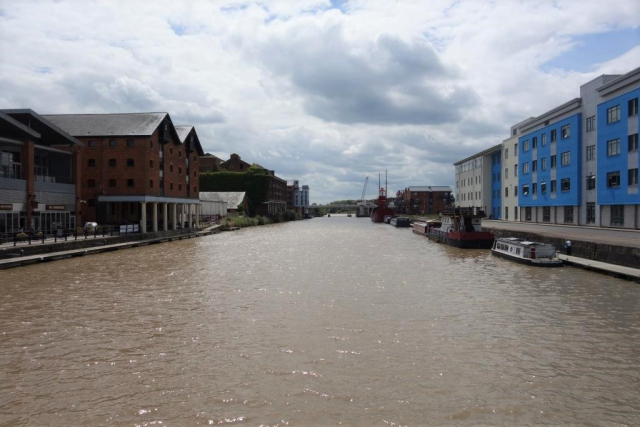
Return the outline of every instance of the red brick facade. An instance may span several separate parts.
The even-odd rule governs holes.
[[[405,203],[406,214],[437,214],[443,211],[444,208],[448,203],[451,191],[435,191],[415,190],[411,191],[411,187],[404,189],[403,196]]]

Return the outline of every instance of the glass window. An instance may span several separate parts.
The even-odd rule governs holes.
[[[505,159],[508,159],[508,155],[509,151],[508,148],[506,148],[504,153]]]
[[[91,147],[95,147],[96,145],[96,141],[94,140],[89,140],[88,142],[88,146]]]
[[[531,221],[532,216],[531,214],[532,210],[531,207],[525,207],[525,220],[527,221]]]
[[[134,145],[134,140],[132,139],[128,139],[126,142],[127,147],[133,147]]]
[[[636,134],[629,135],[628,138],[628,150],[629,152],[638,150],[638,133],[634,133]]]
[[[586,119],[586,132],[590,132],[595,130],[596,126],[596,122],[595,121],[596,117],[595,116],[591,116]]]
[[[508,197],[508,189],[506,186],[504,189],[504,194],[505,198]]]
[[[586,222],[589,224],[594,224],[595,222],[595,202],[589,202],[586,204],[587,209]]]
[[[552,143],[556,142],[556,130],[554,129],[550,131],[550,142]]]
[[[87,187],[92,188],[96,187],[95,186],[95,179],[88,179],[87,182]]]
[[[514,186],[514,197],[517,196],[518,196],[518,186],[516,186],[518,185]]]
[[[518,143],[515,143],[514,146],[514,156],[517,157],[518,149]]]
[[[607,109],[607,123],[612,123],[616,122],[620,120],[620,105],[618,105]]]
[[[109,159],[108,162],[109,167],[116,167],[117,165],[116,159]]]
[[[117,146],[117,144],[116,140],[109,140],[109,147],[113,147],[112,148]]]
[[[514,177],[517,177],[518,175],[518,166],[516,163],[514,166]]]
[[[110,179],[109,182],[109,187],[113,188],[116,187],[117,182],[116,179]]]
[[[547,189],[547,185],[545,181],[541,182],[541,193],[544,194],[545,194]]]
[[[561,131],[562,139],[566,139],[570,137],[570,125],[564,125],[566,126],[562,126]]]
[[[607,173],[607,187],[613,188],[615,187],[619,187],[620,185],[620,172],[618,171],[613,171],[615,172],[611,172]]]
[[[150,168],[151,168],[155,167],[153,165],[153,160],[150,160],[149,163]]]
[[[591,145],[586,148],[586,159],[587,161],[596,159],[595,158],[595,145]]]
[[[506,179],[508,179],[508,168],[505,168],[504,173],[505,180]]]
[[[628,185],[638,185],[638,168],[632,168],[634,169],[629,169],[628,174]]]
[[[95,167],[96,165],[96,160],[94,159],[88,159],[87,166],[90,167]]]
[[[524,184],[522,187],[522,192],[523,196],[525,196],[529,194],[529,186],[528,184]]]
[[[557,167],[556,166],[556,155],[552,155],[550,158],[551,168]]]
[[[541,160],[541,168],[542,170],[546,170],[547,166],[547,158],[545,157],[544,156]]]
[[[561,179],[561,190],[562,192],[566,192],[570,191],[570,179],[568,178],[564,178],[566,179]]]
[[[586,187],[588,190],[591,189],[595,189],[596,179],[595,175],[591,174],[592,175],[587,176],[586,181]]]
[[[127,167],[134,167],[134,159],[132,158],[128,158],[127,161]]]
[[[556,192],[556,180],[551,180],[550,183],[550,192]]]
[[[607,154],[608,156],[612,156],[620,154],[620,140],[618,139],[615,139],[607,141]]]
[[[526,162],[524,163],[523,164],[523,172],[524,174],[529,173],[529,164],[530,163]]]
[[[150,180],[149,183],[149,187],[152,188],[153,188],[153,184],[154,186],[153,181],[154,180]]]
[[[532,186],[532,194],[537,194],[537,183],[533,183]]]
[[[611,208],[611,216],[610,225],[615,226],[613,225],[618,225],[623,226],[624,224],[624,205],[611,205],[610,210]]]
[[[546,133],[542,133],[541,136],[541,142],[542,146],[545,146],[547,142]]]
[[[532,170],[533,172],[537,171],[537,160],[533,160],[532,163]]]
[[[570,164],[570,152],[563,152],[561,155],[561,162],[562,166],[565,166]]]
[[[134,187],[134,180],[132,179],[127,179],[127,187],[131,188]]]
[[[537,148],[537,137],[533,137],[532,140],[532,148],[535,149]]]
[[[524,142],[523,140],[523,152],[525,152],[529,150],[529,140],[525,140]]]
[[[544,208],[543,206],[543,217],[542,221],[545,222],[550,222],[550,208],[549,206],[545,206]]]
[[[633,116],[638,115],[638,99],[637,97],[628,101],[628,116]]]
[[[573,221],[573,206],[565,206],[564,209],[564,223],[572,223]]]

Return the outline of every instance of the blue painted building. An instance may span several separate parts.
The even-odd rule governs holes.
[[[522,135],[519,139],[518,174],[518,204],[522,207],[545,206],[576,206],[580,204],[580,183],[581,114],[577,113],[539,129]]]
[[[502,184],[501,163],[502,151],[492,153],[491,158],[491,214],[494,219],[501,219],[502,214],[501,203],[502,198],[501,193]]]
[[[638,129],[640,125],[640,116],[638,112],[638,100],[640,96],[640,87],[598,104],[597,109],[597,146],[596,150],[597,168],[596,181],[597,201],[598,205],[616,205],[639,204],[640,200],[638,189],[638,165],[640,161],[640,152],[638,148]]]

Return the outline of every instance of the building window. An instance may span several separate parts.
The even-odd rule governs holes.
[[[629,117],[633,116],[638,115],[638,98],[635,98],[628,101],[628,115]]]
[[[523,152],[525,152],[529,150],[529,140],[525,140],[524,142],[523,140]]]
[[[522,192],[523,196],[527,196],[529,193],[529,186],[528,184],[524,184],[522,187]]]
[[[504,175],[505,179],[508,179],[508,168],[505,168]]]
[[[638,133],[634,133],[636,134],[629,135],[628,138],[628,151],[630,152],[639,150],[638,149]]]
[[[561,131],[562,139],[566,139],[570,137],[570,125],[564,125],[566,126],[562,126]]]
[[[533,160],[532,163],[532,172],[538,171],[537,170],[537,160]]]
[[[533,183],[532,186],[532,194],[537,194],[537,183]]]
[[[95,167],[96,165],[96,160],[94,159],[88,159],[88,162],[87,163],[88,167]]]
[[[193,174],[194,177],[197,177],[197,171],[194,171]]]
[[[170,165],[170,172],[173,172],[173,165]]]
[[[109,182],[109,187],[111,188],[115,188],[117,183],[116,180],[117,179],[110,179]]]
[[[547,166],[547,158],[545,157],[544,156],[541,160],[541,168],[542,170],[546,170]]]
[[[126,162],[127,162],[127,167],[134,167],[134,159],[132,158],[128,158]]]
[[[620,154],[620,140],[618,139],[615,139],[607,141],[607,155],[610,156],[616,155]]]
[[[94,140],[89,140],[88,143],[88,147],[96,147],[96,141]]]
[[[508,151],[509,151],[507,147],[505,150],[505,159],[508,159]]]
[[[505,207],[505,220],[509,219],[508,211],[508,207]]]
[[[178,167],[178,174],[181,174],[182,172],[182,171],[181,167]]]
[[[610,209],[611,215],[610,225],[614,226],[615,225],[623,226],[624,224],[624,205],[611,205]]]
[[[173,150],[170,146],[170,155],[174,154],[173,153]]]
[[[514,146],[514,156],[517,157],[518,149],[518,143],[515,143]]]
[[[151,168],[155,167],[153,165],[153,160],[150,160],[149,163],[149,167]]]
[[[572,223],[573,221],[573,206],[565,206],[564,209],[564,223]]]
[[[116,159],[109,159],[108,162],[108,166],[111,167],[115,167],[117,166],[117,162]]]
[[[518,195],[518,186],[516,186],[518,185],[514,186],[514,197],[517,197]]]
[[[544,208],[543,206],[543,216],[542,221],[545,222],[550,222],[550,208],[549,206],[545,206]]]
[[[504,197],[507,198],[508,196],[508,189],[506,186],[504,189]],[[636,170],[637,172],[637,169]]]
[[[153,188],[153,184],[154,186],[153,181],[154,180],[150,180],[149,183],[149,187],[152,188]]]
[[[518,220],[518,207],[516,207],[518,206],[514,207],[514,219],[517,220]]]
[[[570,164],[570,152],[563,152],[561,155],[561,164],[562,166],[566,166]]]
[[[178,190],[181,191],[182,191],[182,184],[179,184],[178,186]]]
[[[193,188],[193,192],[196,193],[197,191],[195,185]]]
[[[173,183],[170,183],[170,190],[173,190]]]
[[[594,224],[595,222],[595,203],[593,202],[588,202],[586,205],[587,212],[586,215],[586,223],[589,224]]]
[[[550,191],[551,193],[555,193],[556,191],[556,180],[551,180],[550,183]]]
[[[554,129],[550,131],[550,142],[552,143],[556,142],[556,130]]]
[[[182,152],[180,151],[178,151],[178,157],[182,157]]]
[[[518,166],[519,165],[515,164],[513,169],[514,171],[514,177],[517,177],[518,175]]]
[[[524,174],[529,173],[529,164],[530,163],[526,162],[524,163],[523,164],[523,172]]]
[[[117,146],[116,140],[109,140],[109,147],[112,147],[113,148]]]
[[[149,141],[149,148],[152,149],[153,147],[153,141]]]
[[[95,207],[96,201],[95,203],[95,199],[89,199],[87,202],[88,206],[91,207]]]
[[[531,221],[532,215],[531,216],[532,208],[530,207],[525,207],[525,220],[527,221]]]
[[[127,179],[127,187],[131,188],[134,187],[134,180],[132,179]]]
[[[541,136],[541,142],[542,146],[545,146],[547,142],[546,133],[542,133]]]
[[[613,188],[621,186],[620,185],[620,172],[618,171],[613,171],[615,172],[611,172],[607,173],[607,187]]]
[[[562,192],[566,192],[570,191],[570,179],[568,178],[564,178],[566,179],[561,179],[561,190]]]
[[[550,158],[551,168],[555,168],[556,166],[556,155],[552,155]]]
[[[87,182],[87,187],[91,188],[95,188],[95,179],[88,179]]]
[[[620,120],[620,106],[618,105],[607,109],[607,123],[612,123],[616,122]]]
[[[537,147],[537,137],[533,137],[532,140],[532,149],[536,149]]]
[[[587,161],[596,159],[595,158],[595,145],[591,145],[586,148],[586,159]]]
[[[596,117],[595,116],[591,116],[586,119],[586,132],[590,132],[595,130],[596,124],[596,120],[595,122]]]
[[[596,182],[596,178],[595,175],[591,174],[592,175],[587,176],[586,181],[586,186],[587,190],[594,189],[595,189]]]
[[[629,186],[634,185],[638,185],[638,168],[628,169],[628,184]]]
[[[541,193],[544,194],[546,193],[547,186],[546,181],[542,181],[544,182],[541,182]]]
[[[126,146],[129,147],[134,147],[134,140],[132,139],[128,139],[126,142]]]

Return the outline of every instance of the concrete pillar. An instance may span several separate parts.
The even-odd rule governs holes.
[[[167,203],[162,203],[163,215],[163,231],[167,231],[168,229],[168,219],[167,215],[168,211],[167,207]]]
[[[176,230],[177,222],[177,203],[172,203],[172,226],[173,230]]]
[[[195,220],[196,224],[196,228],[200,229],[200,214],[201,206],[200,204],[196,204],[196,215]]]
[[[146,233],[147,232],[146,223],[146,202],[140,202],[140,229],[142,233]]]
[[[158,230],[158,203],[156,202],[152,202],[152,210],[153,208],[152,217],[152,222],[153,232],[157,232]]]
[[[188,210],[188,228],[190,229],[192,228],[193,220],[193,212],[194,204],[191,203],[187,205],[189,206]]]

